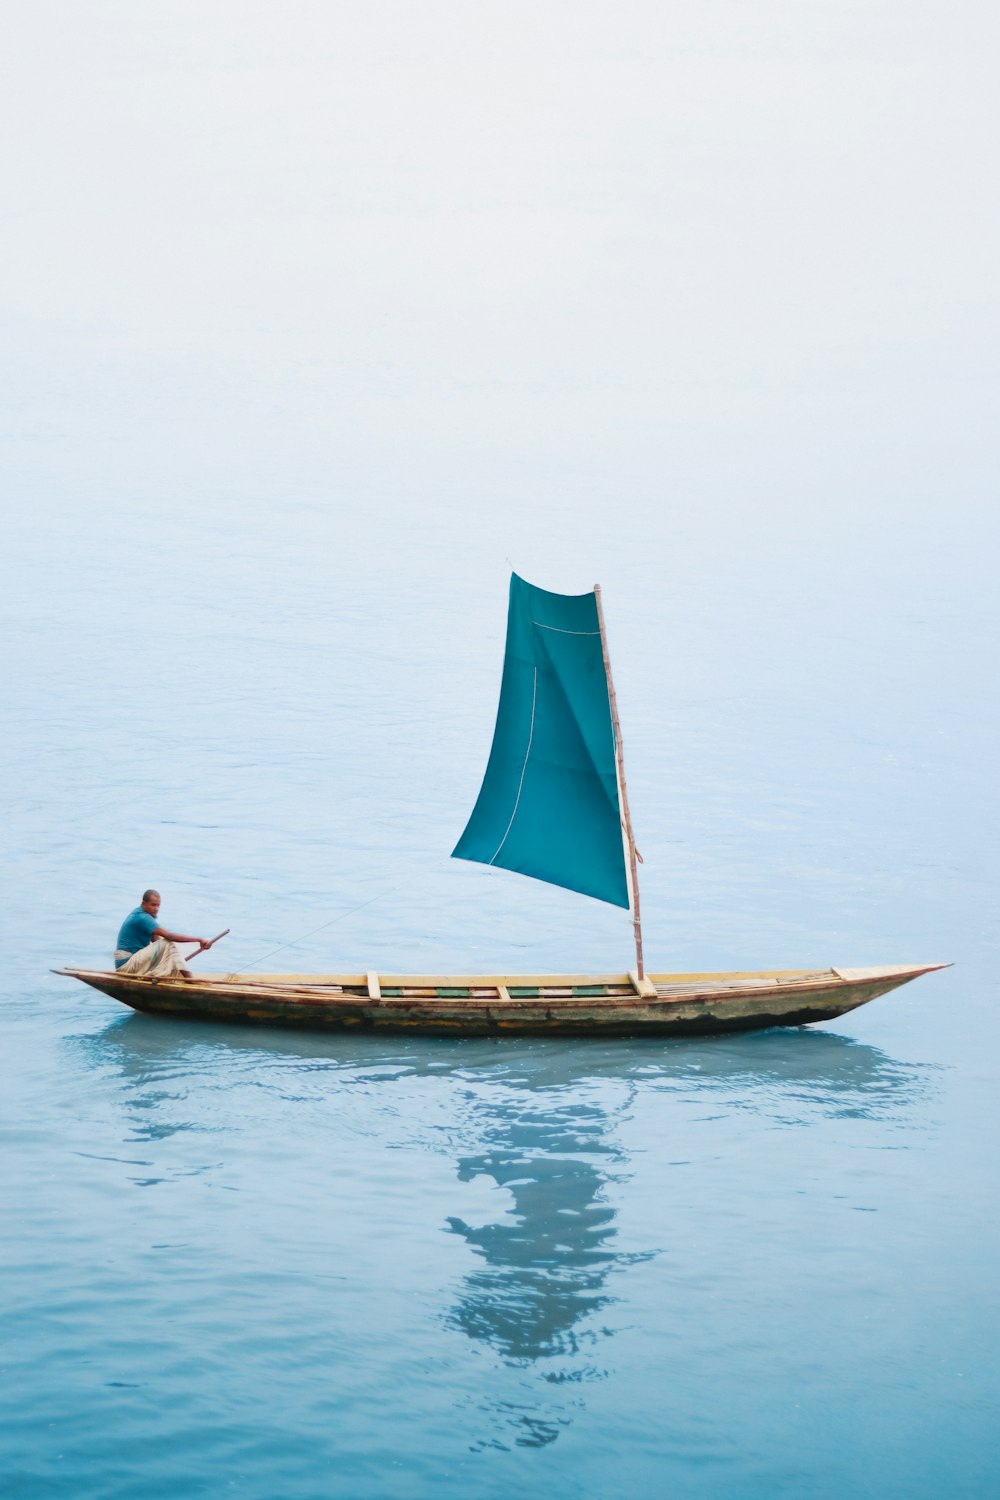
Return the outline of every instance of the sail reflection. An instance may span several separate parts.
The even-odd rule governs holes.
[[[602,1195],[612,1164],[621,1164],[624,1154],[604,1141],[610,1122],[606,1111],[595,1106],[555,1105],[543,1099],[528,1109],[514,1100],[491,1112],[485,1149],[460,1159],[457,1174],[462,1182],[485,1176],[508,1193],[511,1205],[503,1220],[474,1227],[459,1217],[449,1217],[450,1230],[462,1236],[482,1262],[468,1277],[450,1321],[471,1337],[487,1342],[506,1359],[520,1361],[577,1351],[576,1324],[608,1303],[605,1281],[612,1266],[625,1259],[614,1251],[615,1213]],[[601,1155],[606,1159],[601,1171],[596,1164]]]

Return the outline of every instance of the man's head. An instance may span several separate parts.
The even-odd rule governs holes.
[[[150,888],[144,892],[142,896],[141,905],[142,909],[152,916],[156,917],[160,908],[161,900],[159,892]]]

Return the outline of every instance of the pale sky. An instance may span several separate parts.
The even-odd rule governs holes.
[[[867,469],[870,487],[952,481],[963,497],[991,495],[1000,252],[996,188],[998,9],[982,0],[700,0],[695,4],[547,0],[265,4],[258,0],[8,0],[1,82],[4,228],[0,290],[11,485],[36,487],[39,473],[128,487],[151,470],[181,486],[196,473],[319,485],[331,465],[415,453],[432,474],[572,453],[632,476],[712,464],[722,449],[778,489],[844,460]]]

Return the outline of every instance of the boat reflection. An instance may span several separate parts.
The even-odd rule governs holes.
[[[492,1100],[492,1128],[514,1129],[504,1113],[505,1089],[516,1090],[518,1097],[573,1090],[601,1081],[696,1095],[795,1124],[796,1116],[872,1115],[899,1110],[902,1125],[908,1106],[925,1092],[936,1070],[926,1064],[904,1063],[871,1046],[832,1032],[794,1028],[707,1038],[614,1040],[446,1039],[317,1034],[160,1020],[129,1012],[96,1031],[71,1040],[92,1067],[114,1067],[144,1110],[155,1115],[157,1101],[172,1098],[170,1081],[201,1074],[221,1086],[249,1072],[292,1099],[298,1082],[316,1073],[384,1082],[431,1075],[497,1086],[480,1101]]]
[[[625,1183],[632,1170],[627,1125],[634,1107],[653,1091],[677,1097],[701,1119],[747,1111],[788,1128],[809,1128],[821,1120],[846,1116],[882,1119],[903,1130],[933,1083],[934,1068],[898,1062],[877,1049],[829,1032],[780,1031],[676,1042],[498,1041],[319,1036],[178,1024],[131,1015],[80,1041],[92,1065],[120,1069],[133,1126],[146,1140],[192,1126],[191,1091],[250,1083],[278,1095],[300,1120],[310,1108],[327,1108],[334,1089],[343,1109],[353,1088],[364,1091],[363,1108],[376,1136],[402,1118],[408,1148],[452,1155],[462,1200],[442,1227],[467,1245],[471,1259],[456,1288],[445,1287],[441,1326],[488,1350],[510,1374],[485,1401],[470,1394],[491,1446],[538,1446],[551,1442],[580,1412],[583,1386],[607,1376],[600,1361],[616,1319],[599,1315],[619,1300],[629,1267],[660,1254],[661,1246],[621,1242],[616,1205],[628,1201]],[[435,1080],[435,1089],[412,1092],[414,1080]],[[392,1094],[409,1088],[404,1111]],[[407,1117],[416,1099],[419,1118]]]
[[[601,1346],[613,1335],[615,1319],[595,1316],[619,1300],[617,1286],[628,1267],[658,1255],[660,1246],[628,1251],[620,1242],[615,1203],[623,1201],[630,1159],[621,1132],[641,1088],[664,1089],[732,1110],[770,1111],[786,1124],[826,1115],[873,1115],[890,1110],[897,1121],[927,1085],[926,1070],[897,1063],[877,1050],[828,1033],[771,1034],[766,1037],[738,1038],[667,1049],[644,1044],[570,1049],[527,1056],[497,1084],[492,1097],[477,1096],[479,1148],[458,1159],[459,1181],[482,1180],[504,1193],[506,1212],[477,1225],[455,1216],[448,1223],[476,1255],[445,1322],[492,1349],[506,1365],[523,1369],[523,1402],[491,1397],[477,1403],[491,1435],[478,1446],[541,1446],[553,1441],[581,1411],[582,1386],[608,1376],[601,1363]]]

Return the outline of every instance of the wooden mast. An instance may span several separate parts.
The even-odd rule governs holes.
[[[621,804],[621,816],[625,848],[627,853],[637,967],[636,972],[640,983],[645,979],[644,970],[637,866],[638,858],[630,815],[625,777],[622,742],[616,697],[609,657],[603,612],[600,585],[595,584],[594,590],[615,742],[615,756]]]

